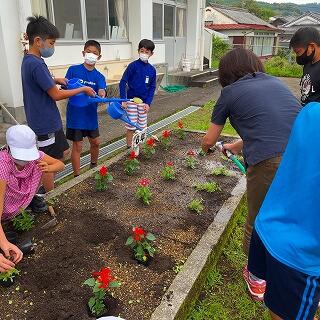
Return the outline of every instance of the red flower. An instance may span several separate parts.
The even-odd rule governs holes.
[[[179,129],[183,129],[183,125],[182,121],[178,121],[178,127]]]
[[[189,150],[187,153],[187,155],[192,156],[196,156],[196,154],[193,150]]]
[[[168,130],[164,130],[162,133],[163,138],[168,138],[170,136],[171,132]]]
[[[135,152],[133,151],[131,151],[129,157],[131,160],[135,159],[137,156]]]
[[[169,163],[168,161],[166,165],[171,167],[172,166],[175,164],[171,161]]]
[[[144,178],[142,178],[139,182],[139,184],[143,187],[147,187],[149,184],[150,183],[148,179]]]
[[[146,232],[142,229],[144,228],[138,227],[134,227],[133,230],[134,236],[134,240],[137,241],[141,241],[146,234]]]
[[[148,140],[147,138],[146,144],[151,147],[153,147],[155,143],[153,138],[149,138]]]
[[[114,280],[114,279],[111,275],[111,269],[106,267],[105,268],[101,268],[100,272],[93,272],[92,275],[100,284],[99,288],[102,288],[107,289],[109,285],[110,282]]]
[[[108,171],[107,167],[103,166],[102,166],[99,171],[100,176],[105,176],[106,175]]]

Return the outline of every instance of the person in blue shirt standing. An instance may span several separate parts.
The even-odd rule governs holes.
[[[319,217],[320,209],[320,183],[319,162],[320,152],[319,148],[314,148],[306,154],[306,144],[310,141],[318,141],[320,137],[319,125],[320,119],[320,103],[312,102],[305,106],[296,118],[288,143],[278,170],[259,211],[252,235],[249,254],[248,269],[252,274],[266,281],[266,291],[264,297],[264,302],[269,309],[273,320],[313,320],[320,300],[320,221]]]
[[[73,142],[71,155],[71,159],[74,173],[74,177],[80,175],[80,157],[82,149],[83,139],[84,137],[88,137],[90,145],[91,165],[90,164],[91,169],[97,165],[100,144],[98,122],[98,103],[93,103],[84,107],[74,106],[69,101],[67,107],[66,137]],[[67,71],[66,76],[67,79],[78,78],[81,80],[82,84],[91,87],[102,99],[106,94],[106,81],[104,75],[99,72],[95,67],[96,62],[101,59],[101,47],[98,41],[93,40],[89,40],[85,43],[83,52],[84,62],[83,64],[71,66]]]
[[[57,38],[59,38],[59,32],[57,28],[45,18],[41,16],[28,17],[29,22],[27,26],[26,32],[29,42],[29,52],[24,56],[21,69],[24,105],[27,122],[36,135],[39,149],[50,156],[56,159],[63,160],[69,150],[69,146],[62,128],[62,123],[60,114],[56,104],[56,101],[65,99],[80,93],[85,93],[94,97],[95,93],[91,87],[86,86],[71,90],[59,90],[56,84],[66,85],[66,79],[62,78],[57,78],[53,79],[46,64],[42,58],[47,58],[53,55],[55,49],[54,45]],[[46,173],[43,177],[43,183],[44,187],[47,192],[54,188],[54,173]]]
[[[153,54],[155,47],[154,43],[150,40],[144,39],[140,41],[138,48],[139,59],[129,64],[123,75],[119,85],[120,91],[120,97],[124,99],[126,98],[131,99],[135,97],[139,98],[145,103],[141,105],[138,105],[123,103],[123,105],[127,110],[129,118],[132,122],[137,124],[143,129],[147,127],[147,114],[153,99],[156,87],[156,69],[147,61]],[[127,146],[131,148],[132,139],[135,129],[133,126],[126,125],[127,132],[126,136]]]

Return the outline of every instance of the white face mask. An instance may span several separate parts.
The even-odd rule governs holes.
[[[146,61],[148,61],[149,57],[149,55],[144,53],[140,53],[139,56],[140,59],[145,62]]]
[[[87,53],[86,51],[84,58],[85,63],[89,65],[95,65],[96,61],[97,63],[98,57],[98,56],[93,53]]]
[[[14,163],[20,166],[24,166],[23,167],[27,165],[29,162],[29,161],[20,160],[16,159],[14,159]]]

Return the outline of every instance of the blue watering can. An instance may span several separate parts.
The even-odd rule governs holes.
[[[126,111],[127,110],[124,110],[119,102],[111,102],[107,108],[107,112],[110,116],[110,117],[114,119],[118,119],[130,125],[130,126],[134,126],[136,128],[141,131],[143,130],[140,126],[130,121],[130,120]]]
[[[97,95],[95,97],[91,97],[84,93],[80,93],[76,95],[69,98],[69,102],[73,105],[79,107],[83,107],[87,106],[92,103],[101,103],[120,102],[124,102],[131,101],[130,99],[110,98],[102,98]],[[74,89],[79,88],[84,86],[81,81],[81,80],[77,78],[73,78],[73,79],[68,80],[67,89]]]

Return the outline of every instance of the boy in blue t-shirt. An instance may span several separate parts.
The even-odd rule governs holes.
[[[138,96],[145,104],[138,105],[123,103],[123,105],[127,110],[129,118],[132,122],[137,124],[143,129],[147,127],[147,112],[148,112],[153,99],[156,87],[156,69],[147,61],[153,54],[155,47],[154,43],[150,40],[144,39],[140,41],[138,48],[139,59],[129,64],[123,75],[119,85],[120,93],[121,98],[125,99],[126,98],[131,99]],[[127,130],[126,139],[128,147],[131,147],[132,139],[135,129],[133,126],[126,125]]]
[[[56,84],[66,85],[66,79],[62,78],[52,78],[47,66],[42,58],[47,58],[53,55],[55,42],[59,35],[59,31],[55,26],[42,16],[28,17],[28,23],[26,32],[29,40],[29,52],[24,56],[21,68],[22,81],[24,105],[27,122],[31,129],[36,133],[38,142],[39,149],[50,156],[62,161],[68,151],[69,147],[62,128],[62,123],[60,114],[56,104],[56,101],[68,98],[79,93],[85,93],[94,97],[95,93],[92,88],[87,86],[71,90],[59,90]],[[43,177],[43,184],[47,192],[54,188],[54,174],[50,173],[46,173]]]
[[[73,142],[71,155],[71,159],[74,173],[74,177],[80,175],[80,157],[82,149],[83,139],[84,137],[88,137],[90,145],[91,163],[91,169],[97,165],[99,150],[100,138],[99,140],[98,117],[97,111],[98,107],[98,103],[93,103],[84,107],[74,106],[69,101],[67,107],[67,121],[66,125],[67,129],[66,134],[67,138]],[[95,67],[96,62],[101,58],[101,47],[98,41],[92,40],[88,40],[84,46],[84,50],[82,53],[84,57],[84,63],[82,64],[69,67],[66,76],[67,80],[74,78],[79,78],[83,84],[91,87],[101,97],[105,97],[106,82],[105,78]]]

